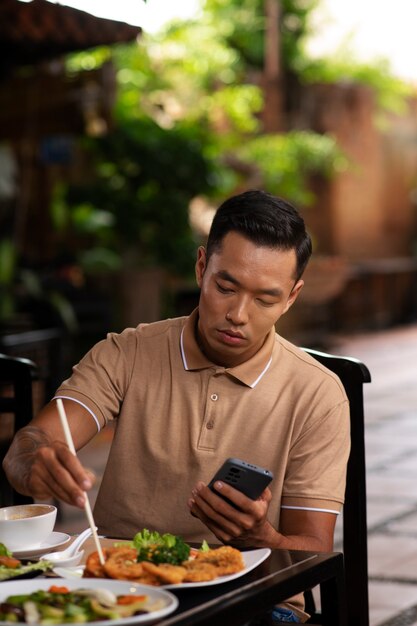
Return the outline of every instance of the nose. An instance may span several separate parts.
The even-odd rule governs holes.
[[[247,323],[249,319],[249,304],[243,297],[235,302],[230,306],[228,311],[226,314],[226,319],[231,322],[233,326],[239,326],[243,325]]]

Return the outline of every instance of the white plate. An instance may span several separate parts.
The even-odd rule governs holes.
[[[161,585],[164,589],[177,588],[189,588],[202,587],[225,583],[240,577],[246,574],[259,565],[272,553],[269,547],[242,552],[242,554],[245,565],[244,569],[234,574],[222,576],[210,581],[200,582],[189,582],[185,583]],[[68,568],[58,567],[52,569],[57,576],[72,578],[79,578],[82,576],[84,567],[82,566]],[[82,579],[86,580],[90,579]]]
[[[66,544],[70,539],[70,535],[60,532],[55,532],[54,530],[46,540],[37,546],[31,547],[27,547],[26,549],[22,550],[13,551],[13,556],[19,559],[26,559],[34,557],[40,556]]]
[[[218,577],[212,581],[198,582],[190,582],[178,584],[164,585],[163,588],[189,588],[202,587],[225,583],[240,577],[246,574],[258,566],[271,554],[271,550],[268,548],[261,548],[242,552],[243,559],[245,564],[245,568],[237,573]]]
[[[89,626],[95,625],[100,626],[117,626],[122,625],[126,622],[130,624],[150,624],[161,619],[175,610],[179,603],[177,598],[169,592],[158,588],[123,581],[106,579],[83,579],[82,581],[71,579],[61,579],[59,583],[71,590],[80,588],[91,589],[96,589],[98,588],[110,590],[117,595],[147,595],[150,601],[156,601],[161,600],[165,603],[162,608],[147,614],[143,614],[131,617],[114,620],[110,620],[89,622]],[[3,602],[7,596],[32,593],[38,590],[43,590],[48,589],[55,584],[57,579],[49,579],[30,580],[11,582],[4,582],[0,584],[0,602]],[[0,624],[10,624],[10,622],[0,622]]]

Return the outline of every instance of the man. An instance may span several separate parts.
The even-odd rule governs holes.
[[[200,291],[199,307],[189,317],[166,320],[111,334],[91,350],[74,369],[72,375],[56,393],[64,402],[76,449],[83,447],[110,419],[118,422],[94,512],[100,533],[131,538],[142,527],[178,534],[189,540],[232,543],[239,547],[263,547],[331,551],[336,517],[342,505],[349,443],[348,402],[340,380],[310,357],[275,333],[275,324],[295,301],[303,286],[302,274],[311,254],[311,242],[301,217],[291,205],[262,191],[250,191],[226,200],[214,216],[206,248],[199,247],[195,273]],[[41,499],[53,497],[81,507],[93,479],[66,447],[54,400],[16,437],[3,464],[11,484],[19,491]],[[235,457],[269,468],[275,475],[270,487],[254,502],[225,483],[216,483],[215,489],[234,503],[233,507],[206,486],[226,457]]]

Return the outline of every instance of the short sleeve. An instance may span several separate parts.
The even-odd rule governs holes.
[[[289,456],[283,490],[281,504],[283,508],[312,508],[332,512],[339,512],[344,501],[347,462],[350,450],[350,431],[349,402],[345,400],[311,422],[293,444]]]
[[[101,427],[118,416],[120,411],[120,407],[131,379],[137,347],[137,329],[127,329],[120,334],[109,333],[105,339],[94,346],[73,369],[71,377],[62,383],[55,395],[72,399],[85,405],[87,409],[93,413]]]

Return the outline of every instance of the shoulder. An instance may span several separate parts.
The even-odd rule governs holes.
[[[151,323],[144,323],[139,325],[134,329],[132,329],[135,333],[137,337],[147,339],[157,338],[166,335],[179,335],[186,322],[187,317],[180,317],[178,318],[170,318]]]
[[[111,332],[107,334],[106,341],[125,344],[133,344],[143,340],[156,339],[159,337],[170,335],[179,335],[186,321],[187,317],[183,317],[179,318],[175,318],[162,320],[150,323],[140,323],[137,327],[127,328],[119,333]]]
[[[276,352],[278,355],[278,363],[280,368],[283,367],[288,371],[294,374],[300,380],[302,380],[304,385],[312,384],[317,385],[326,385],[339,390],[345,398],[345,389],[340,379],[337,375],[300,347],[296,346],[276,333],[275,337],[276,345]]]

